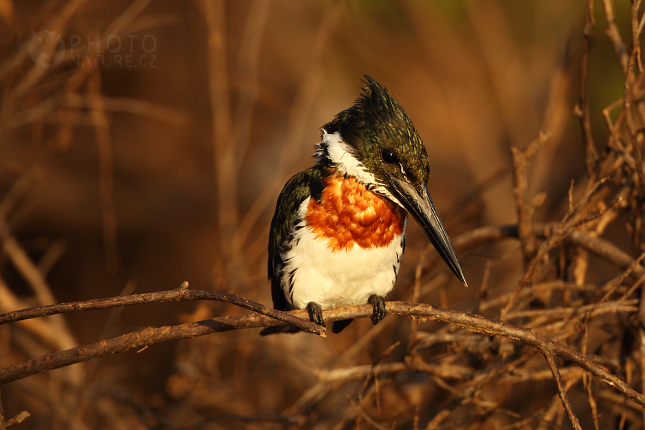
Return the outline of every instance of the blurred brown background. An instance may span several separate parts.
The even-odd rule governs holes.
[[[509,147],[523,148],[542,131],[552,134],[529,169],[529,195],[546,191],[546,199],[535,218],[549,222],[564,215],[571,180],[581,181],[585,170],[579,123],[573,112],[578,96],[584,3],[560,1],[467,1],[367,0],[298,2],[285,0],[178,1],[0,0],[0,80],[2,95],[0,115],[0,202],[9,233],[44,275],[55,303],[170,289],[187,280],[193,288],[231,292],[267,304],[271,303],[266,271],[268,227],[280,188],[293,173],[309,166],[320,127],[357,98],[363,73],[374,77],[396,97],[413,120],[429,151],[431,174],[429,188],[451,238],[482,225],[516,222],[511,183]],[[379,336],[346,355],[372,327],[368,320],[357,321],[342,334],[324,339],[302,334],[260,339],[256,329],[149,347],[146,351],[105,358],[2,386],[2,401],[7,418],[27,409],[33,416],[15,428],[177,428],[223,414],[263,415],[287,412],[317,380],[314,370],[336,367],[340,356],[353,364],[371,364],[406,331],[410,322],[400,318],[388,336]],[[486,262],[493,259],[488,282],[491,296],[512,290],[522,272],[517,242],[508,242],[459,255],[471,288],[465,291],[442,264],[423,274],[424,283],[434,283],[418,300],[470,312],[474,310]],[[69,346],[97,341],[141,328],[242,312],[235,308],[216,304],[172,303],[67,315],[54,327],[69,334]],[[591,54],[590,93],[592,131],[599,145],[608,137],[600,110],[622,96],[623,80],[610,45],[604,36],[604,14],[596,10],[596,40]],[[307,428],[373,428],[350,412],[363,383],[358,380],[320,401]],[[0,367],[62,348],[64,344],[45,341],[24,326],[0,326]],[[23,308],[41,303],[6,248],[0,261],[0,311],[12,310],[11,295]],[[409,223],[407,251],[393,298],[407,297],[418,261],[432,250],[416,224]],[[386,428],[414,428],[412,412],[397,409],[402,400],[382,406],[379,422]],[[259,418],[250,422],[226,419],[193,428],[274,428]],[[628,30],[630,5],[617,2],[618,23]],[[417,424],[423,427],[436,412],[428,405]],[[537,389],[550,400],[555,388],[547,381]],[[609,270],[601,262],[591,270],[601,278]],[[408,400],[419,394],[408,386],[399,396]]]

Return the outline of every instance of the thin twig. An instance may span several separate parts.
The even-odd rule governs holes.
[[[576,107],[575,112],[580,121],[587,174],[592,179],[597,163],[598,155],[591,131],[590,120],[588,97],[588,88],[589,58],[593,40],[594,22],[593,18],[594,0],[587,0],[586,4],[585,23],[583,33],[583,41],[582,56],[580,66],[580,92],[579,103]]]
[[[32,415],[27,411],[23,411],[6,421],[6,427],[9,427],[13,425],[18,424],[22,422],[26,419]]]
[[[623,74],[627,75],[629,63],[629,55],[628,50],[622,39],[620,32],[617,26],[613,4],[612,0],[602,0],[604,6],[607,23],[607,28],[606,33],[612,44]]]
[[[234,239],[239,224],[238,203],[238,184],[236,158],[236,147],[233,140],[233,127],[231,111],[231,103],[228,85],[227,64],[225,5],[223,0],[200,0],[198,4],[202,10],[208,33],[208,45],[207,50],[209,94],[210,100],[213,143],[213,158],[218,204],[219,247],[223,260],[217,263],[223,265],[226,274],[234,278],[240,276],[242,264],[237,243]]]
[[[117,220],[114,199],[114,159],[110,127],[105,105],[102,95],[100,69],[96,68],[90,76],[87,83],[92,122],[94,127],[99,158],[99,192],[102,217],[103,236],[106,258],[106,265],[109,273],[115,273],[118,267]],[[82,66],[92,68],[91,64],[87,63]]]
[[[558,394],[573,426],[577,430],[582,430],[579,421],[572,408],[567,396],[557,364],[555,362],[553,352],[549,348],[545,348],[542,352],[552,373],[558,389]]]
[[[514,147],[511,148],[513,167],[512,175],[513,181],[513,193],[516,206],[518,221],[518,231],[523,253],[525,265],[530,261],[537,249],[537,243],[532,230],[534,208],[529,201],[526,171],[528,163],[548,138],[550,134],[541,134],[529,144],[525,149],[521,151]]]

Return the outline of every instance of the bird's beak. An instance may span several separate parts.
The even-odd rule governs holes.
[[[418,190],[408,182],[394,177],[385,172],[385,173],[391,184],[390,190],[393,194],[414,218],[424,231],[426,235],[437,251],[452,271],[467,288],[467,284],[463,272],[451,242],[430,196],[425,183]]]

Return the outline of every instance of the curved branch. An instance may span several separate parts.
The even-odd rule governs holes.
[[[232,304],[275,319],[287,323],[295,325],[305,331],[325,337],[325,328],[320,326],[305,319],[296,318],[288,313],[271,308],[236,295],[220,292],[188,289],[188,282],[184,281],[177,289],[164,291],[106,298],[64,303],[8,312],[0,315],[0,325],[28,319],[65,313],[71,313],[89,310],[95,310],[149,303],[158,303],[174,301],[186,301],[209,300]]]
[[[35,374],[100,357],[116,354],[168,341],[191,338],[213,333],[246,328],[267,327],[281,324],[281,322],[267,316],[254,313],[245,315],[228,316],[190,323],[146,329],[96,343],[46,355],[0,369],[0,385]],[[637,392],[624,382],[588,357],[563,344],[548,339],[528,329],[499,321],[493,321],[483,317],[452,310],[441,309],[425,304],[416,304],[401,302],[386,302],[386,314],[419,318],[425,321],[440,321],[475,332],[487,335],[496,335],[520,342],[542,351],[549,349],[554,354],[572,362],[591,373],[601,380],[610,385],[645,408],[645,397]],[[373,310],[371,305],[362,305],[323,311],[323,316],[326,321],[333,321],[354,318],[363,318],[371,316]],[[299,319],[307,319],[307,310],[298,310],[287,313]]]

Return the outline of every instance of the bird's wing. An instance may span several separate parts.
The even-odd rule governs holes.
[[[291,244],[291,237],[300,219],[298,213],[300,206],[304,200],[311,196],[319,200],[323,186],[323,178],[327,172],[319,166],[314,166],[295,175],[286,183],[278,198],[274,215],[271,224],[268,251],[268,276],[271,281],[273,302],[276,309],[287,310],[289,306],[281,286],[280,275],[283,264],[281,255],[286,252]]]

